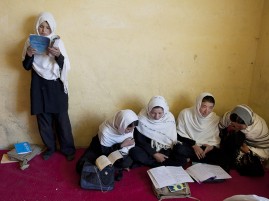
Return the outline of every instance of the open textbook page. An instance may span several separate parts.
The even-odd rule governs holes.
[[[153,183],[156,189],[157,188],[162,188],[168,186],[170,186],[176,184],[188,182],[193,182],[192,178],[188,175],[188,174],[182,167],[168,166],[162,166],[154,168],[148,170],[147,173],[148,171],[149,176]]]
[[[117,150],[115,151],[111,153],[110,153],[108,157],[104,155],[102,155],[96,159],[96,165],[101,172],[105,167],[109,165],[113,165],[115,161],[121,158],[123,158],[123,157],[119,151]]]
[[[196,164],[195,164],[186,169],[187,172],[199,183],[207,181],[222,180],[231,178],[231,176],[224,170],[219,166],[218,165],[214,165],[198,163]]]

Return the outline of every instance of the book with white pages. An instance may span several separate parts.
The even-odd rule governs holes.
[[[109,165],[113,165],[115,161],[121,158],[123,158],[122,154],[118,151],[120,150],[117,150],[111,153],[107,156],[103,155],[99,156],[96,160],[95,163],[99,170],[102,171],[105,167]]]
[[[168,186],[174,185],[176,184],[190,182],[194,182],[192,178],[189,175],[180,165],[180,167],[172,166],[159,166],[161,167],[152,168],[147,171],[148,174],[155,188],[162,188]]]
[[[199,183],[206,182],[217,182],[232,178],[224,169],[217,165],[214,165],[202,163],[197,163],[187,168],[186,171],[191,177]]]

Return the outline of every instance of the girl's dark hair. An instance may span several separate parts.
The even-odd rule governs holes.
[[[205,96],[202,100],[202,102],[209,102],[214,104],[215,106],[215,101],[214,97],[210,96]]]
[[[138,126],[138,120],[137,120],[133,122],[127,126],[127,128],[131,127]]]
[[[156,106],[151,109],[159,108],[163,109],[164,108],[160,106]]]
[[[233,113],[230,115],[230,120],[233,122],[235,122],[239,124],[245,124],[245,123],[237,114]]]

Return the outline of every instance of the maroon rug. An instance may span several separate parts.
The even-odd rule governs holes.
[[[59,153],[55,153],[48,161],[44,161],[40,155],[29,161],[30,167],[23,171],[19,169],[19,163],[5,164],[0,164],[0,201],[103,201],[107,200],[112,201],[158,201],[152,192],[151,186],[151,182],[146,172],[148,168],[142,167],[133,169],[129,172],[124,172],[124,176],[121,181],[115,183],[115,189],[109,192],[105,192],[86,190],[81,189],[79,185],[79,176],[75,171],[76,162],[85,149],[78,149],[76,156],[76,160],[70,162],[66,161],[65,157]],[[191,195],[203,201],[221,201],[226,198],[238,194],[255,194],[260,196],[269,198],[269,171],[267,168],[265,177],[255,178],[245,177],[239,176],[237,172],[233,171],[230,173],[233,178],[221,183],[202,184],[194,183],[190,183]],[[171,201],[176,200],[186,201],[191,199],[171,199]],[[8,152],[2,150],[0,153],[1,159],[3,153]]]

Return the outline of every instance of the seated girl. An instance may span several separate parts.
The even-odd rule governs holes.
[[[137,127],[134,132],[134,136],[136,143],[135,147],[130,150],[130,155],[136,164],[140,164],[152,167],[155,167],[163,165],[180,166],[186,164],[186,159],[178,155],[173,152],[173,147],[177,141],[177,137],[175,119],[173,115],[169,110],[169,108],[165,100],[162,96],[153,96],[149,102],[146,108],[142,109],[138,116],[139,122]]]
[[[219,148],[219,143],[220,143],[218,123],[220,118],[213,111],[215,104],[215,100],[212,94],[206,92],[200,94],[196,99],[196,103],[193,107],[182,110],[179,115],[177,121],[177,127],[178,139],[182,144],[177,151],[193,161],[203,163],[218,165],[222,166],[228,173],[229,169],[227,166],[227,160],[221,152]]]
[[[269,157],[269,137],[268,128],[265,120],[255,113],[252,110],[249,106],[245,105],[237,105],[233,110],[225,113],[220,122],[219,126],[221,130],[220,136],[221,138],[221,146],[230,159],[230,165],[236,168],[238,161],[244,154],[253,152],[252,153],[260,158],[261,161],[266,161]]]
[[[91,144],[79,160],[77,164],[77,172],[80,173],[86,160],[94,164],[96,159],[101,155],[105,155],[108,156],[112,151],[118,150],[123,154],[123,158],[118,160],[114,163],[115,169],[116,167],[117,173],[116,180],[120,180],[122,177],[122,170],[125,168],[129,168],[132,164],[132,160],[128,154],[129,150],[133,147],[135,143],[133,137],[133,132],[135,127],[138,123],[138,118],[136,114],[131,110],[122,110],[117,112],[113,117],[105,121],[99,126],[99,130],[97,135],[93,138]]]

